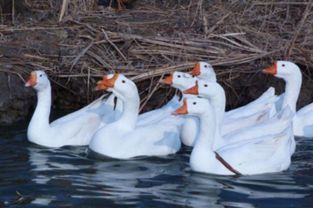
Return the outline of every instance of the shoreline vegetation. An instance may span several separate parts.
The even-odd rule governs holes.
[[[0,88],[0,123],[11,123],[24,118],[32,112],[36,102],[35,93],[24,87],[24,81],[32,70],[41,69],[46,71],[53,85],[54,107],[76,109],[99,97],[100,93],[94,91],[95,84],[105,74],[115,71],[123,73],[138,84],[141,98],[141,110],[146,111],[162,105],[174,94],[174,90],[161,86],[158,82],[165,74],[175,71],[189,71],[197,61],[207,61],[213,65],[217,73],[218,79],[225,89],[227,98],[227,107],[232,108],[245,104],[262,94],[267,87],[274,85],[278,92],[282,91],[284,86],[283,82],[261,74],[261,70],[275,60],[291,60],[301,67],[304,79],[298,107],[313,101],[312,80],[313,56],[313,3],[308,1],[291,2],[277,1],[247,1],[237,0],[231,1],[177,0],[140,0],[129,2],[128,6],[119,10],[106,5],[110,1],[86,0],[49,0],[45,1],[33,0],[0,0]]]

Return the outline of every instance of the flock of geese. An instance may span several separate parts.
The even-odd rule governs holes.
[[[278,61],[262,72],[282,79],[286,82],[285,92],[280,95],[275,95],[275,90],[271,87],[258,98],[244,106],[225,112],[226,97],[223,87],[217,82],[215,73],[211,65],[205,62],[200,62],[196,64],[190,73],[175,72],[168,75],[160,82],[180,90],[183,94],[182,99],[175,95],[170,101],[161,108],[144,113],[139,115],[140,98],[135,83],[123,75],[118,73],[106,75],[97,84],[96,89],[110,91],[111,95],[105,98],[101,97],[79,110],[49,123],[51,104],[51,86],[45,71],[33,71],[25,86],[34,88],[37,93],[37,105],[27,129],[27,136],[29,141],[43,146],[55,148],[67,145],[89,145],[89,151],[108,157],[120,159],[127,159],[140,156],[163,156],[176,153],[180,149],[182,144],[192,147],[189,164],[192,170],[199,172],[222,175],[247,175],[278,172],[288,169],[291,163],[291,157],[295,151],[296,145],[294,136],[313,137],[313,104],[307,105],[296,112],[296,105],[302,82],[302,75],[298,65],[288,61]]]

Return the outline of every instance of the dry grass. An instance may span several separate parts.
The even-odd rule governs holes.
[[[16,14],[14,18],[15,26],[8,22],[0,26],[0,64],[0,70],[24,75],[25,71],[29,72],[35,68],[42,68],[48,71],[55,83],[75,95],[84,96],[86,101],[92,100],[95,94],[92,90],[95,83],[103,74],[116,70],[124,73],[141,85],[142,102],[146,105],[153,95],[160,87],[157,82],[163,74],[177,70],[189,71],[196,61],[207,61],[216,67],[218,76],[230,93],[239,99],[238,88],[232,84],[244,74],[254,74],[275,59],[287,59],[308,67],[313,68],[313,10],[311,1],[247,1],[234,0],[227,3],[221,1],[185,0],[172,0],[168,1],[144,0],[135,2],[133,9],[126,10],[119,12],[111,8],[98,8],[95,1],[89,0],[73,0],[47,1],[23,0],[29,5],[29,10],[35,14],[32,20]]]

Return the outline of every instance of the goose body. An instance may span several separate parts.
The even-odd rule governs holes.
[[[181,119],[178,119],[172,116],[165,119],[147,124],[137,125],[139,106],[140,102],[137,87],[133,82],[121,74],[110,75],[110,78],[103,78],[103,85],[110,89],[123,103],[123,111],[121,117],[116,121],[100,129],[93,137],[89,145],[89,149],[104,156],[121,159],[126,159],[139,156],[162,156],[175,153],[180,149],[181,144],[179,136],[180,129],[178,125]]]
[[[310,104],[305,106],[298,111],[297,111],[295,116],[293,120],[294,131],[294,135],[297,136],[311,138],[313,137],[313,103]]]
[[[257,113],[267,111],[270,117],[276,113],[276,109],[275,104],[279,99],[275,94],[275,90],[272,86],[266,91],[258,98],[245,105],[229,111],[225,114],[225,119],[229,120],[234,119],[236,119],[248,116]]]
[[[174,110],[180,105],[179,98],[179,97],[175,95],[175,96],[171,97],[173,98],[163,106],[160,108],[143,113],[138,116],[137,126],[138,124],[138,126],[150,124],[158,122],[169,117],[173,111]]]
[[[284,110],[280,119],[289,121],[289,125],[282,131],[276,134],[270,134],[259,137],[257,134],[246,140],[229,144],[216,149],[214,149],[214,143],[218,140],[222,139],[219,133],[219,129],[216,117],[216,112],[213,108],[208,100],[204,98],[189,98],[184,101],[184,105],[180,108],[176,110],[175,114],[189,114],[199,117],[200,121],[200,132],[190,156],[190,166],[193,171],[222,175],[232,175],[236,174],[249,175],[266,173],[279,172],[287,169],[290,164],[290,150],[293,136],[292,131],[290,111],[288,109]],[[229,168],[218,159],[219,157],[226,161],[231,168]]]

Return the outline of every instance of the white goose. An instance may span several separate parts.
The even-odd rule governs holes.
[[[199,119],[193,116],[188,115],[184,117],[184,121],[181,130],[181,140],[184,145],[189,146],[193,146],[198,135],[199,129]],[[168,85],[180,90],[181,92],[186,89],[187,89],[192,86],[193,86],[197,79],[196,78],[191,76],[190,74],[181,72],[175,72],[165,76],[164,80],[159,81],[163,84]],[[187,95],[183,94],[182,96],[183,98],[187,97],[191,97],[194,95]]]
[[[253,126],[263,122],[269,119],[269,113],[266,108],[262,111],[249,116],[232,119],[228,119],[225,115],[226,99],[225,92],[222,86],[215,82],[200,80],[195,82],[197,83],[192,87],[183,91],[184,94],[189,94],[204,97],[210,100],[213,107],[216,111],[216,115],[219,121],[221,121],[220,125],[222,126],[222,134],[224,135],[236,130],[245,128]]]
[[[276,113],[273,103],[278,99],[275,95],[275,89],[271,87],[266,91],[260,97],[243,106],[231,110],[227,112],[225,116],[229,119],[233,119],[251,115],[264,110],[264,105],[267,105],[266,106],[270,103],[272,103],[272,107],[268,109],[270,113],[270,117]],[[192,69],[191,74],[199,79],[209,81],[216,81],[216,75],[213,68],[209,63],[204,62],[200,62],[195,65],[196,66]]]
[[[293,119],[293,125],[294,135],[296,136],[309,137],[313,137],[313,103],[305,106],[296,112],[296,105],[299,95],[301,87],[302,81],[302,75],[299,67],[295,64],[291,62],[287,61],[276,61],[272,66],[268,68],[263,70],[264,73],[272,75],[276,77],[281,78],[285,81],[286,85],[285,89],[285,93],[281,94],[276,106],[278,110],[288,105],[290,106],[292,111],[296,113]]]
[[[287,169],[291,163],[289,150],[291,145],[292,132],[291,123],[291,116],[288,110],[283,113],[280,119],[289,121],[289,127],[278,134],[265,136],[258,138],[258,135],[254,135],[254,138],[224,146],[216,150],[214,148],[214,144],[220,137],[217,133],[218,124],[216,122],[215,113],[209,101],[203,98],[189,98],[184,101],[184,105],[175,111],[175,114],[182,115],[188,114],[196,116],[200,118],[200,133],[190,157],[190,166],[193,171],[222,175],[246,175],[279,172]]]
[[[100,129],[93,137],[89,145],[89,149],[99,154],[114,158],[122,159],[126,159],[139,156],[161,156],[176,153],[180,148],[181,144],[179,136],[179,132],[180,130],[177,123],[181,121],[173,117],[148,125],[142,125],[138,126],[137,121],[140,101],[136,85],[122,74],[115,74],[104,77],[100,84],[114,93],[123,103],[123,111],[120,119]]]
[[[45,72],[39,70],[32,72],[29,79],[24,86],[29,87],[33,87],[37,92],[37,105],[28,127],[27,132],[28,141],[47,147],[59,147],[67,145],[88,145],[92,136],[102,123],[102,116],[109,111],[112,112],[113,107],[110,102],[108,103],[99,99],[84,108],[59,119],[49,124],[49,119],[51,107],[51,87],[50,82]]]
[[[275,97],[270,97],[261,105],[257,108],[249,108],[251,112],[247,111],[241,112],[240,110],[241,115],[234,117],[228,117],[228,112],[226,112],[224,116],[225,116],[223,124],[223,134],[226,134],[237,129],[238,129],[254,125],[266,120],[271,116],[270,113],[272,108]],[[194,86],[198,78],[193,77],[189,74],[181,72],[175,72],[165,77],[162,81],[163,84],[169,85],[173,87],[178,89],[183,92],[185,90]],[[183,124],[181,136],[183,144],[189,146],[193,146],[198,134],[199,130],[199,123],[198,118],[194,118],[189,116],[185,120],[184,124]],[[224,97],[220,97],[223,104],[225,107],[225,93]],[[190,95],[183,94],[184,98],[190,96]],[[213,77],[212,81],[215,82]]]
[[[213,109],[215,113],[216,122],[220,128],[217,128],[219,134],[224,135],[220,139],[215,141],[215,148],[218,148],[228,144],[245,140],[256,137],[254,136],[258,134],[258,137],[269,135],[274,135],[282,131],[288,127],[291,121],[287,120],[283,121],[278,118],[282,115],[277,114],[272,117],[261,122],[256,122],[254,117],[250,116],[245,118],[235,119],[228,122],[224,120],[225,108],[225,94],[224,90],[221,85],[216,82],[212,82],[201,80],[199,80],[194,87],[188,89],[183,92],[185,93],[203,97],[209,100]],[[292,144],[290,154],[293,154],[295,149],[295,143],[294,139],[291,140]],[[293,114],[291,110],[290,110],[289,114]],[[265,114],[261,116],[267,116],[266,112]],[[260,116],[260,121],[262,119]]]

